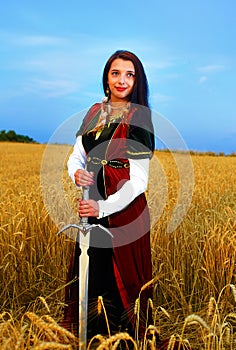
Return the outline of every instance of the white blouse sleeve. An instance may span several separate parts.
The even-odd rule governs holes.
[[[75,172],[79,169],[83,169],[85,168],[86,160],[86,153],[83,146],[82,141],[82,137],[81,135],[77,137],[76,142],[74,146],[72,154],[71,154],[67,163],[68,171],[68,173],[74,183],[75,183],[75,179],[74,176]]]
[[[98,218],[104,217],[120,211],[130,204],[138,195],[146,191],[148,183],[149,161],[149,158],[143,159],[129,159],[130,167],[130,180],[126,181],[120,190],[111,195],[105,200],[98,200],[99,210],[99,214]],[[68,173],[74,183],[75,183],[74,173],[79,169],[85,169],[86,161],[87,156],[82,143],[82,137],[81,135],[77,137],[76,142],[74,146],[73,151],[68,160],[67,165],[68,169]]]
[[[98,218],[104,217],[120,211],[130,204],[138,195],[144,192],[147,189],[148,181],[149,163],[150,161],[148,157],[144,159],[129,159],[130,165],[130,180],[126,181],[120,190],[111,195],[105,200],[98,200],[99,208],[99,214]]]

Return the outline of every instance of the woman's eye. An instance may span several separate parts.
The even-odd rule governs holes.
[[[112,72],[112,74],[113,76],[117,76],[118,74],[118,72],[114,72],[116,71]]]
[[[133,73],[128,73],[128,77],[135,77],[135,74]]]

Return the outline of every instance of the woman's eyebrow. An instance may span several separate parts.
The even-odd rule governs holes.
[[[135,73],[135,71],[133,70],[128,70],[125,72],[130,73],[136,74]],[[114,68],[110,71],[114,72],[112,71],[119,71],[121,70],[117,68]]]

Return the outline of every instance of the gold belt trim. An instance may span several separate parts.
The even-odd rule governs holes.
[[[129,168],[130,166],[129,162],[125,162],[116,159],[112,160],[101,159],[97,157],[88,157],[87,160],[88,164],[90,162],[95,165],[100,165],[105,166],[105,165],[109,166],[113,168]]]

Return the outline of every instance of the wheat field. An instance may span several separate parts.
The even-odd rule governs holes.
[[[132,347],[142,349],[157,348],[155,336],[158,332],[161,339],[170,339],[166,349],[196,349],[219,350],[236,349],[236,338],[234,334],[236,323],[236,276],[236,157],[224,156],[175,154],[157,151],[151,165],[149,187],[147,194],[152,220],[151,240],[152,244],[154,294],[149,306],[153,309],[154,325],[146,330],[154,336],[139,343],[132,339]],[[65,160],[71,150],[71,146],[61,145],[52,145],[53,152],[45,158],[46,145],[37,144],[4,143],[0,143],[1,173],[0,211],[1,215],[0,240],[0,348],[8,350],[17,349],[77,349],[78,341],[74,335],[60,327],[58,323],[62,316],[63,308],[65,280],[70,253],[74,243],[68,235],[57,235],[58,229],[65,223],[76,218],[76,199],[79,195],[67,175]],[[116,349],[121,341],[129,340],[128,334],[121,333],[112,337],[104,338],[98,335],[99,349]],[[44,174],[46,159],[50,159],[48,173]],[[51,207],[50,211],[47,202]]]

